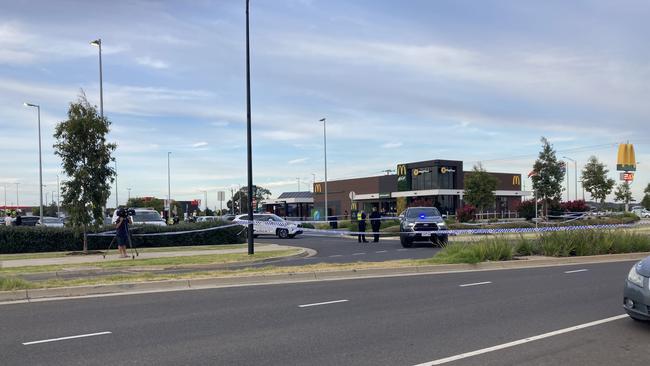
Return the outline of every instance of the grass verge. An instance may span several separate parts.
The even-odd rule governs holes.
[[[150,266],[153,269],[164,267],[174,267],[198,265],[223,264],[231,263],[246,262],[293,255],[299,253],[300,249],[289,249],[287,250],[282,250],[258,252],[252,256],[245,253],[215,254],[191,256],[139,259],[133,260],[128,259],[114,260],[108,260],[105,262],[100,262],[64,265],[30,266],[7,268],[0,269],[0,275],[12,275],[32,273],[55,272],[65,270],[83,269],[94,268],[109,269],[132,268],[145,269]]]

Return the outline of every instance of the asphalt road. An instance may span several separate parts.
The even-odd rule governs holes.
[[[415,242],[413,248],[402,248],[399,239],[380,238],[378,243],[372,242],[372,237],[368,235],[369,243],[358,243],[357,238],[312,236],[301,235],[293,239],[281,239],[270,236],[261,236],[256,239],[256,243],[270,243],[303,247],[318,251],[316,256],[305,258],[295,258],[279,261],[280,265],[301,265],[315,263],[349,263],[361,261],[368,262],[378,262],[390,260],[431,258],[441,249],[428,242]]]
[[[633,262],[602,264],[349,280],[241,287],[17,304],[0,306],[0,347],[3,365],[335,365],[415,365],[494,346],[622,314],[622,283]],[[624,318],[496,351],[473,356],[449,363],[453,365],[636,365],[650,362],[650,326]],[[23,345],[30,342],[97,333],[93,336]]]

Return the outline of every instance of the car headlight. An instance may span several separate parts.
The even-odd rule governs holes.
[[[415,225],[415,223],[408,223],[407,226],[411,228],[413,228]]]
[[[643,287],[643,276],[640,275],[636,270],[636,263],[630,270],[627,277],[628,281],[640,287]]]

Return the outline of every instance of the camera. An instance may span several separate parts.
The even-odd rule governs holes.
[[[132,208],[119,208],[116,212],[117,217],[126,218],[130,216],[135,216],[135,210]]]

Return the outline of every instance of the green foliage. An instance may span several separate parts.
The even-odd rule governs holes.
[[[477,263],[487,261],[500,261],[512,259],[514,253],[513,244],[503,237],[489,237],[474,243],[454,243],[446,245],[433,259],[433,263]]]
[[[42,227],[10,227],[0,226],[0,253],[23,253],[61,251],[80,251],[83,247],[83,233],[79,228],[69,227],[62,228]],[[133,236],[133,244],[137,247],[157,247],[230,244],[242,243],[244,239],[240,233],[241,227],[236,226],[223,229],[203,232],[172,235],[141,237]],[[224,225],[224,222],[206,222],[202,223],[185,223],[172,226],[132,226],[132,233],[148,233],[175,232],[202,229]],[[91,236],[88,241],[88,250],[106,249],[113,237],[97,237]],[[111,225],[93,230],[99,232],[115,229]]]
[[[229,209],[234,207],[235,212],[238,212],[243,214],[248,213],[248,187],[244,186],[233,195],[232,200],[227,201],[227,206]],[[252,186],[253,192],[253,196],[259,206],[261,201],[266,199],[271,196],[271,192],[267,189],[260,186],[254,185]],[[252,208],[255,210],[255,207]]]
[[[0,277],[0,291],[10,291],[22,289],[26,289],[36,287],[36,285],[28,281],[24,280],[20,278],[12,277]]]
[[[473,171],[465,177],[465,181],[464,185],[465,189],[464,201],[475,207],[482,212],[493,208],[495,204],[495,198],[494,191],[496,191],[498,182],[496,178],[488,173],[485,170],[480,163],[473,167]]]
[[[535,201],[536,200],[532,199],[531,200],[527,200],[520,203],[517,209],[520,218],[521,217],[527,219],[525,220],[530,220],[535,217]]]
[[[641,202],[641,205],[647,209],[650,210],[650,182],[644,190],[644,196]]]
[[[534,165],[533,169],[537,174],[531,177],[533,184],[533,188],[537,191],[538,197],[543,199],[545,205],[552,201],[559,201],[563,190],[562,185],[564,178],[564,174],[561,162],[557,159],[555,151],[549,141],[544,137],[541,138],[542,146],[542,151],[540,151],[539,156]]]
[[[115,173],[110,163],[113,159],[110,154],[117,148],[115,144],[106,142],[106,136],[109,131],[110,121],[99,116],[95,107],[90,104],[82,92],[77,102],[70,103],[68,114],[68,120],[59,123],[56,127],[54,135],[56,142],[54,146],[55,152],[62,160],[62,167],[69,180],[62,182],[62,204],[68,213],[70,223],[74,226],[79,226],[85,228],[94,222],[98,223],[103,222],[103,209],[110,194],[110,185],[114,180]],[[86,250],[86,243],[84,239],[84,250]]]
[[[49,206],[45,205],[43,207],[43,216],[46,217],[57,217],[57,207],[55,203],[51,203]],[[40,214],[40,207],[33,207],[32,210],[32,215],[37,216],[41,215]]]
[[[615,201],[620,202],[622,202],[627,205],[631,202],[633,198],[631,189],[629,183],[626,181],[617,186],[615,193]]]
[[[604,203],[606,197],[612,190],[615,184],[614,179],[608,178],[607,175],[609,171],[604,164],[599,162],[595,156],[591,156],[581,173],[583,186],[586,191],[590,193],[591,196],[602,204]]]

